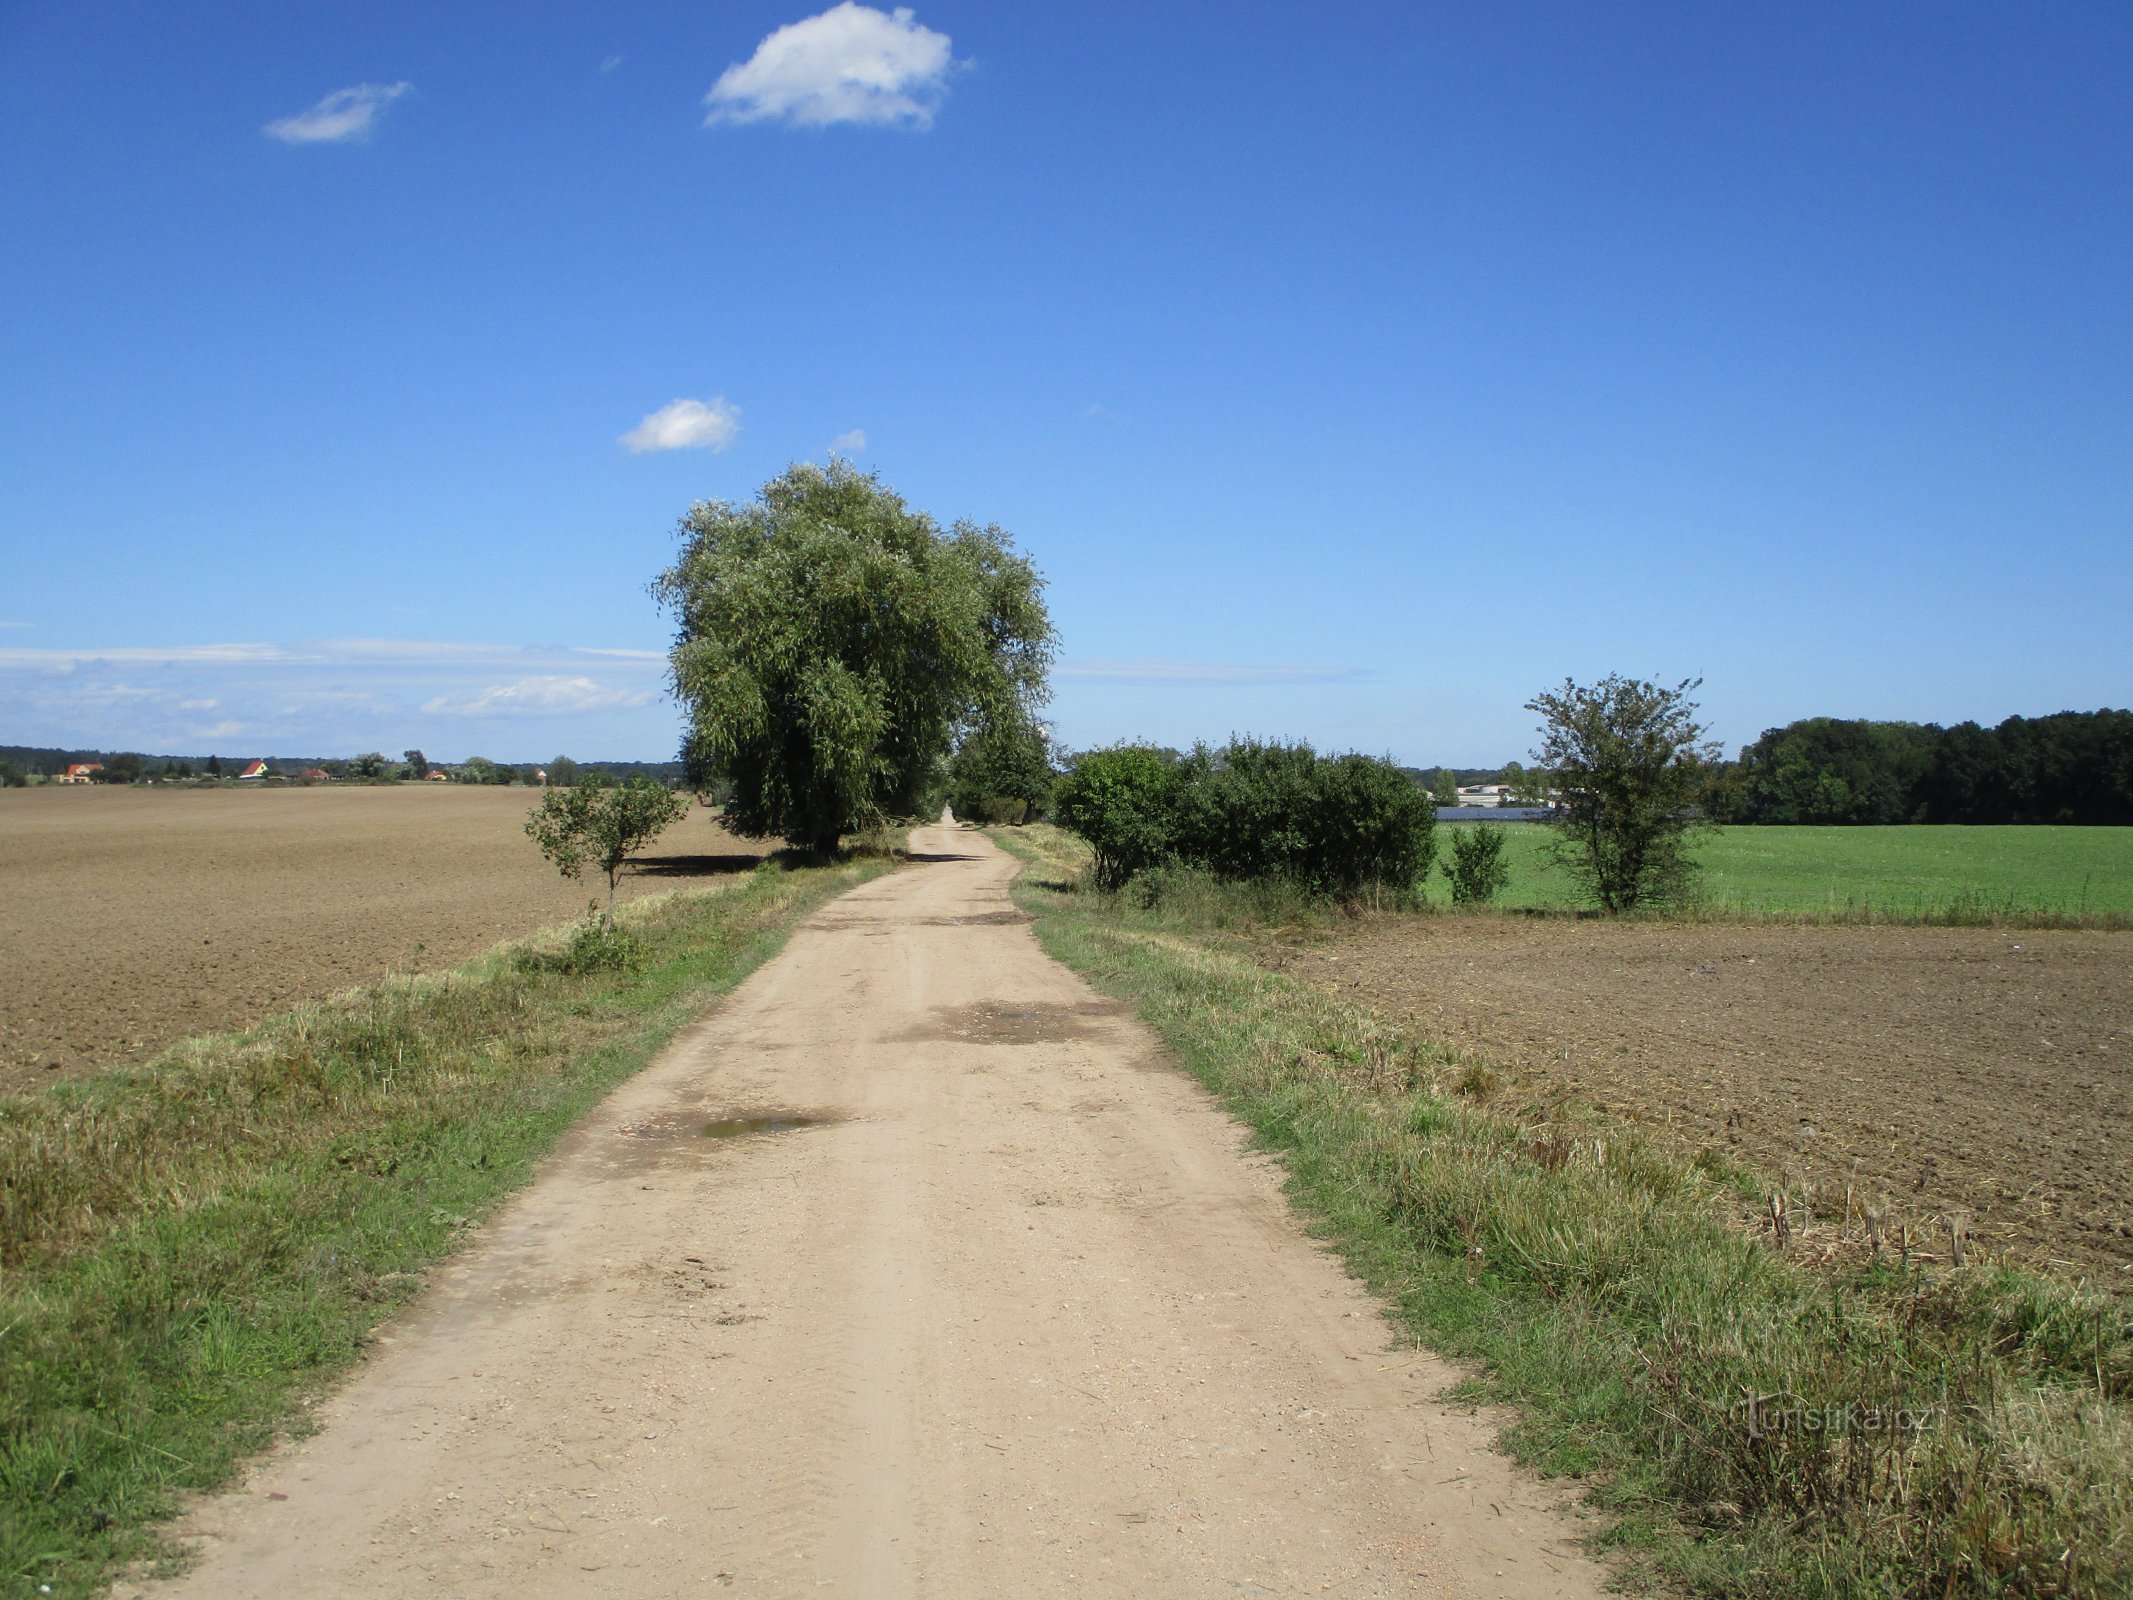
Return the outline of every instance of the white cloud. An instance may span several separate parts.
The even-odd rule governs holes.
[[[604,74],[609,74],[619,69],[626,59],[623,54],[614,54],[605,58],[602,62],[599,70]]]
[[[648,690],[628,690],[601,684],[586,676],[537,675],[500,685],[491,685],[468,697],[438,696],[422,705],[423,713],[471,717],[534,714],[575,713],[644,705],[653,697]]]
[[[839,435],[831,441],[828,448],[831,454],[849,454],[863,452],[867,449],[867,436],[864,429],[853,429]]]
[[[740,429],[740,410],[720,396],[707,403],[693,399],[678,399],[643,418],[636,427],[621,437],[620,442],[634,454],[688,448],[706,448],[720,452],[732,444]]]
[[[648,647],[361,638],[335,640],[29,648],[0,645],[0,712],[12,738],[24,743],[183,753],[241,737],[262,753],[298,754],[423,746],[438,755],[485,727],[508,727],[525,746],[508,752],[514,759],[566,742],[596,741],[615,753],[656,754],[671,748],[670,718],[662,706],[666,652]]]
[[[365,83],[334,91],[303,112],[265,124],[263,131],[267,136],[292,144],[333,142],[367,137],[382,107],[413,89],[406,81],[389,85]]]
[[[953,64],[950,37],[917,24],[909,7],[888,13],[846,0],[823,13],[779,28],[764,39],[748,61],[728,67],[706,96],[706,125],[785,119],[802,127],[851,122],[929,127]]]
[[[527,646],[451,641],[356,638],[293,643],[227,643],[181,646],[70,647],[62,648],[0,647],[0,668],[69,668],[83,664],[118,663],[172,667],[210,666],[329,667],[372,666],[415,669],[566,664],[585,656],[663,663],[664,651],[619,647]]]

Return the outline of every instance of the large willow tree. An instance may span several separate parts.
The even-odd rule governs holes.
[[[959,733],[1032,715],[1045,698],[1055,638],[1042,598],[1043,581],[1002,530],[960,521],[946,533],[869,474],[834,459],[828,468],[796,464],[747,503],[700,502],[680,520],[681,554],[653,587],[680,624],[670,659],[671,683],[689,718],[683,753],[691,786],[726,796],[726,825],[745,836],[775,836],[827,854],[845,833],[913,812]]]

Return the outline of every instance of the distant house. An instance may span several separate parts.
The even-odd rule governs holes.
[[[93,775],[103,770],[101,763],[77,763],[68,765],[55,781],[62,784],[87,784],[93,782]]]
[[[1498,807],[1513,804],[1510,787],[1502,784],[1483,784],[1470,786],[1462,786],[1457,789],[1458,805],[1462,807]]]
[[[426,775],[426,781],[435,782],[450,782],[450,777],[445,771],[433,767]]]
[[[269,776],[268,768],[263,760],[255,760],[243,768],[237,775],[237,781],[261,781]]]
[[[307,782],[323,782],[332,781],[332,775],[320,768],[304,769],[299,775],[300,779]]]

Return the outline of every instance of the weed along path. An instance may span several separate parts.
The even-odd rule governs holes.
[[[575,1131],[530,1187],[482,1229],[347,1386],[317,1408],[321,1426],[188,1518],[200,1562],[154,1595],[830,1595],[853,1596],[1599,1595],[1602,1581],[1549,1492],[1520,1480],[1488,1444],[1490,1425],[1430,1399],[1452,1374],[1431,1357],[1395,1349],[1375,1305],[1291,1219],[1273,1168],[1137,1023],[1042,953],[1005,893],[1016,864],[977,833],[921,829],[912,866],[849,893]]]

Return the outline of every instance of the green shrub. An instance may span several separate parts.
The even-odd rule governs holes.
[[[1389,762],[1358,755],[1319,756],[1307,745],[1240,739],[1217,751],[1201,746],[1181,765],[1175,850],[1178,858],[1229,882],[1284,878],[1318,892],[1351,899],[1366,887],[1411,888],[1427,873],[1434,851],[1434,808],[1427,794]]]
[[[1218,751],[1201,744],[1180,766],[1175,845],[1179,858],[1229,882],[1277,876],[1298,877],[1312,850],[1312,815],[1318,803],[1318,759],[1309,746],[1235,739]]]
[[[514,965],[524,973],[549,972],[578,975],[602,972],[634,972],[643,963],[644,942],[628,928],[619,926],[604,933],[597,905],[593,906],[586,920],[575,927],[567,944],[557,951],[526,946],[514,953]]]
[[[1504,835],[1502,827],[1484,824],[1455,831],[1452,836],[1452,860],[1441,869],[1450,881],[1452,901],[1456,904],[1487,904],[1508,884],[1509,867],[1504,858]]]
[[[1149,746],[1121,745],[1082,753],[1053,791],[1053,814],[1058,823],[1084,840],[1094,853],[1094,877],[1099,890],[1117,891],[1135,874],[1169,860],[1174,850],[1179,770],[1168,753]]]
[[[1434,809],[1427,794],[1388,761],[1355,755],[1320,757],[1307,745],[1243,739],[1216,750],[1202,745],[1181,762],[1148,747],[1121,747],[1084,755],[1061,783],[1055,801],[1056,819],[1095,850],[1097,887],[1114,891],[1136,874],[1174,860],[1228,884],[1282,879],[1321,894],[1352,898],[1370,887],[1410,890],[1427,874],[1434,852]]]
[[[1435,852],[1435,812],[1431,797],[1388,760],[1353,754],[1320,758],[1316,764],[1313,803],[1303,823],[1308,846],[1292,875],[1318,890],[1350,899],[1369,886],[1403,890],[1417,886],[1427,874]]]

